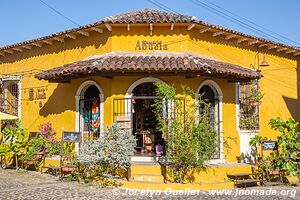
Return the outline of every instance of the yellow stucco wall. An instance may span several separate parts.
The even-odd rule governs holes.
[[[66,130],[75,130],[75,95],[79,86],[86,80],[94,80],[100,85],[104,92],[104,124],[109,126],[112,122],[112,101],[114,97],[123,97],[127,89],[133,82],[142,77],[122,76],[111,79],[100,77],[83,78],[74,80],[69,83],[49,83],[45,81],[40,81],[34,78],[34,74],[40,71],[57,67],[61,65],[78,61],[90,56],[114,51],[141,52],[141,50],[135,50],[136,42],[144,40],[151,41],[159,40],[168,45],[168,52],[189,52],[212,57],[219,60],[247,67],[254,64],[256,49],[250,46],[239,44],[234,40],[224,40],[224,36],[212,37],[211,33],[199,34],[197,27],[189,31],[185,26],[175,26],[173,31],[167,26],[154,26],[153,35],[149,34],[149,26],[131,26],[131,30],[127,31],[127,26],[113,26],[112,33],[105,29],[103,33],[91,32],[89,37],[78,35],[76,40],[66,38],[64,43],[56,42],[52,45],[43,44],[43,48],[35,47],[31,50],[26,50],[9,55],[0,58],[4,64],[0,64],[1,75],[13,74],[17,72],[22,75],[22,120],[25,126],[35,132],[40,124],[50,121],[60,135],[62,128]],[[266,52],[266,58],[270,66],[261,69],[264,76],[258,83],[265,94],[260,109],[260,134],[270,137],[275,138],[277,134],[268,127],[269,119],[279,116],[285,118],[292,116],[299,120],[298,110],[298,85],[297,60],[293,57],[278,53],[272,53]],[[223,94],[223,106],[222,115],[224,139],[230,148],[226,148],[224,152],[227,161],[235,161],[240,149],[239,136],[236,126],[236,98],[235,84],[222,79],[210,78],[219,84]],[[196,90],[203,80],[210,79],[206,77],[189,78],[175,76],[171,77],[157,77],[166,82],[175,85],[180,93],[180,84],[185,84]],[[29,88],[42,87],[47,88],[47,98],[42,100],[29,100]],[[42,102],[42,108],[38,107],[40,101]],[[260,54],[260,61],[264,57]]]

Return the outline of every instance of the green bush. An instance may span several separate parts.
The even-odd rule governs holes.
[[[287,171],[290,175],[294,176],[298,176],[300,179],[300,133],[298,130],[298,123],[294,119],[290,118],[286,121],[280,118],[275,118],[277,119],[271,119],[270,123],[269,123],[274,130],[278,130],[281,134],[278,138],[278,144],[280,147],[279,156],[274,156],[273,161],[274,164],[276,168],[281,169]]]
[[[0,154],[4,154],[6,156],[10,157],[14,155],[19,156],[27,149],[28,145],[28,138],[29,134],[28,130],[24,128],[20,122],[19,121],[16,125],[9,128],[4,128],[3,133],[3,140],[1,144],[0,145]]]
[[[101,183],[107,182],[111,182],[107,180],[114,177],[119,177],[125,174],[125,172],[130,165],[131,161],[131,158],[134,154],[136,144],[136,140],[134,136],[128,131],[121,131],[118,125],[114,125],[107,128],[105,132],[98,138],[94,140],[90,141],[85,141],[82,146],[81,151],[79,158],[80,163],[83,167],[83,178],[87,181],[91,181],[102,180]]]
[[[294,119],[290,118],[286,121],[278,117],[278,118],[270,120],[270,124],[272,129],[280,131],[280,135],[278,138],[278,144],[279,150],[278,155],[273,153],[270,156],[263,158],[262,162],[258,162],[258,165],[265,170],[279,170],[286,171],[288,175],[297,176],[300,178],[300,133],[298,129],[298,123]],[[256,147],[261,144],[262,141],[269,140],[260,136],[257,136],[250,141],[250,145]],[[270,161],[271,164],[265,165],[264,162],[266,160]]]

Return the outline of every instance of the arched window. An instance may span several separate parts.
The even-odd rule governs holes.
[[[197,91],[197,96],[202,98],[200,99],[206,103],[205,110],[203,106],[204,105],[200,105],[198,114],[206,114],[209,118],[211,128],[218,132],[219,136],[217,140],[218,145],[216,153],[213,157],[212,159],[222,159],[222,144],[221,117],[221,110],[222,94],[221,90],[218,85],[214,82],[210,80],[207,80],[202,83],[199,87]]]

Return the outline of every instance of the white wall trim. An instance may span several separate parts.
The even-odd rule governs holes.
[[[196,94],[198,94],[200,90],[204,85],[208,85],[209,86],[213,89],[217,98],[221,99],[223,98],[223,94],[221,89],[220,87],[215,81],[211,80],[208,79],[208,80],[203,81],[199,86],[196,91]]]
[[[218,115],[220,122],[219,121],[220,139],[220,158],[218,159],[213,159],[208,162],[211,163],[225,163],[224,153],[223,142],[223,116],[222,111],[223,111],[222,107],[222,103],[223,95],[222,91],[220,87],[215,81],[211,80],[208,79],[208,80],[203,81],[199,86],[196,91],[196,94],[199,94],[201,88],[205,85],[209,86],[214,92],[219,101],[219,111]],[[198,103],[198,101],[196,98],[196,103]],[[196,113],[197,115],[199,114],[197,113]]]
[[[7,96],[8,90],[7,84],[11,83],[8,81],[17,81],[18,93],[18,112],[17,116],[21,121],[21,117],[22,111],[21,113],[22,107],[22,77],[20,76],[5,76],[1,78],[2,83],[4,87],[3,96],[4,94],[3,98],[7,100]],[[5,103],[7,103],[6,101]]]
[[[249,143],[251,139],[252,138],[256,135],[258,134],[259,130],[241,130],[239,127],[239,123],[240,117],[239,112],[240,108],[239,99],[239,83],[236,83],[235,85],[236,97],[236,127],[238,134],[239,132],[240,146],[240,156],[246,156],[245,160],[242,160],[242,162],[246,162],[246,163],[250,162],[254,162],[255,158],[255,157],[251,155],[253,150],[250,145]]]
[[[125,99],[127,97],[131,97],[133,90],[139,85],[143,83],[150,82],[155,83],[153,82],[166,83],[160,79],[153,77],[144,77],[146,78],[141,78],[132,83],[128,89],[127,90],[125,95]]]
[[[81,132],[83,130],[80,130],[80,100],[83,96],[85,92],[88,87],[93,85],[97,87],[100,93],[99,98],[100,96],[100,134],[103,132],[104,128],[104,94],[102,89],[98,83],[96,81],[92,80],[89,80],[82,83],[77,90],[75,97],[76,106],[75,123],[75,131]],[[77,142],[76,145],[76,150],[78,153],[79,148]],[[83,134],[82,137],[83,139]]]
[[[153,77],[144,77],[146,78],[141,78],[132,83],[127,90],[125,94],[125,98],[127,99],[128,98],[132,98],[132,93],[135,88],[139,85],[145,83],[150,82],[154,83],[157,82],[162,83],[166,83],[160,79]],[[125,107],[125,113],[130,113],[131,111],[131,104],[126,104]]]

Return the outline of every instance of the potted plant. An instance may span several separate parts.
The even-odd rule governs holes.
[[[242,129],[253,130],[257,129],[258,123],[257,125],[257,120],[253,117],[242,117],[244,118],[240,118],[239,126],[241,130]]]
[[[254,105],[258,105],[256,104],[260,105],[261,103],[261,101],[264,96],[264,95],[260,90],[257,90],[253,91],[253,92],[250,97],[250,104]]]

